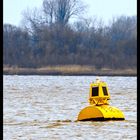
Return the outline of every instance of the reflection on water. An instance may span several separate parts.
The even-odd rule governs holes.
[[[95,80],[96,77],[92,76],[4,76],[4,139],[7,140],[48,140],[94,140],[92,139],[101,140],[135,140],[137,136],[136,129],[137,129],[136,120],[137,122],[136,116],[137,104],[136,100],[137,96],[136,93],[137,81],[136,77],[101,77],[102,80],[107,82],[111,96],[110,104],[117,107],[123,111],[125,115],[126,120],[122,121],[114,121],[94,122],[90,121],[86,122],[80,122],[76,121],[79,111],[83,108],[88,105],[88,101],[89,87],[90,82]]]

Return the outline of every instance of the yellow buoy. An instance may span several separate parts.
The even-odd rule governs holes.
[[[119,109],[115,107],[110,106],[108,101],[110,98],[110,94],[108,90],[107,84],[106,83],[99,80],[99,78],[97,78],[95,83],[91,83],[90,86],[89,101],[90,105],[81,110],[78,116],[78,120],[80,121],[93,120],[124,120],[125,118],[123,112]]]

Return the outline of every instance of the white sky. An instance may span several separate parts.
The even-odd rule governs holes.
[[[87,15],[85,16],[91,17],[95,16],[100,19],[101,18],[106,23],[110,20],[113,18],[111,17],[123,15],[130,16],[137,15],[137,0],[83,0],[84,3],[89,5],[89,6],[87,10]],[[20,22],[22,18],[22,14],[21,16],[22,11],[28,8],[32,8],[36,7],[40,8],[43,0],[3,0],[3,10],[4,8],[3,15],[4,23],[8,23],[19,26]]]

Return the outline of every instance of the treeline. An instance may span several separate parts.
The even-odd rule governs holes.
[[[30,16],[26,12],[25,16],[27,21],[24,20],[24,27],[18,27],[8,24],[4,24],[3,29],[3,59],[4,65],[8,66],[27,67],[34,68],[39,67],[43,67],[53,65],[67,65],[71,64],[78,65],[91,65],[98,69],[103,68],[119,69],[128,68],[136,68],[137,64],[137,20],[136,16],[123,16],[112,19],[109,25],[104,26],[102,22],[96,22],[95,18],[85,19],[77,19],[74,23],[70,23],[68,18],[67,20],[64,15],[63,17],[62,7],[61,12],[54,15],[49,13],[45,22],[43,18],[38,17],[39,21],[30,12]],[[31,25],[26,26],[28,22]],[[45,9],[45,2],[43,8]],[[80,11],[81,7],[78,7]],[[44,12],[48,13],[44,10]],[[61,0],[59,1],[65,1]]]

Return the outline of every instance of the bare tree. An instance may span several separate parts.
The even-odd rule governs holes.
[[[50,25],[54,22],[54,13],[55,1],[53,0],[44,0],[43,3],[43,11],[46,17],[47,18]]]
[[[22,28],[23,28],[32,34],[36,32],[36,33],[40,32],[41,28],[39,28],[45,25],[49,23],[48,22],[46,18],[44,18],[43,13],[44,12],[39,9],[35,8],[31,9],[28,8],[22,12],[23,18],[21,22],[21,24]]]
[[[47,17],[48,16],[50,20],[50,23],[57,23],[62,25],[66,25],[69,21],[70,18],[75,16],[79,16],[82,12],[83,13],[86,7],[80,0],[44,0],[43,3],[43,10]]]

